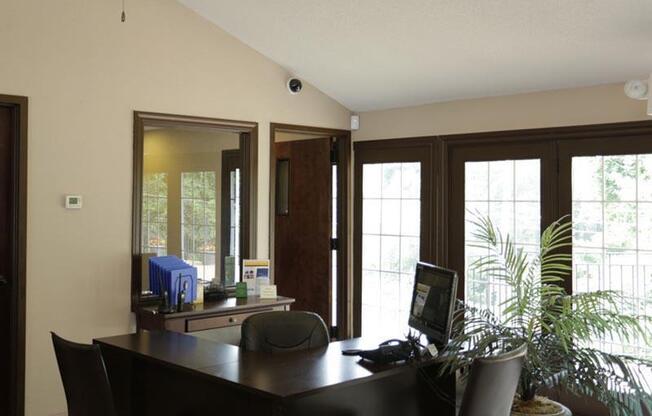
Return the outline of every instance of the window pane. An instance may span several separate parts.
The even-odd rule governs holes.
[[[382,204],[381,211],[382,218],[381,219],[381,234],[388,235],[399,235],[401,228],[401,203],[400,199],[383,199],[381,203]]]
[[[573,201],[602,201],[602,191],[603,181],[601,160],[591,157],[575,157],[573,160],[572,179]]]
[[[465,167],[465,208],[466,212],[465,231],[465,293],[466,302],[473,306],[489,309],[499,316],[503,308],[501,304],[511,296],[510,288],[503,282],[475,272],[470,267],[475,261],[488,254],[488,249],[473,247],[477,243],[474,227],[471,221],[477,215],[488,216],[503,235],[509,234],[519,248],[523,248],[527,252],[537,251],[540,239],[540,159],[511,160],[484,162],[466,162]]]
[[[489,193],[489,199],[493,201],[512,201],[514,198],[514,173],[515,165],[514,161],[496,161],[494,162],[489,162],[489,176],[490,180],[488,185]]]
[[[363,164],[362,193],[362,309],[362,332],[363,336],[395,337],[407,333],[407,323],[412,290],[414,269],[419,257],[420,246],[421,178],[421,163],[389,163],[387,164]]]
[[[577,293],[600,290],[615,290],[623,293],[627,301],[617,307],[623,312],[634,314],[650,314],[651,310],[646,301],[652,286],[652,247],[650,213],[651,203],[645,202],[650,196],[650,155],[621,155],[612,156],[574,157],[572,161],[573,186],[572,191],[573,229],[573,290]],[[625,340],[609,338],[594,340],[594,346],[609,352],[631,354],[649,358],[652,354],[652,349],[646,345],[643,339]]]
[[[539,169],[539,160],[519,160],[515,162],[515,174],[516,188],[515,186],[516,199],[520,201],[540,201],[540,184],[539,177],[535,175],[530,175],[529,173]]]
[[[484,181],[489,173],[489,162],[475,162],[473,163],[467,163],[465,174],[466,178],[465,195],[465,199],[468,201],[484,201],[488,200],[488,192],[489,190]]]

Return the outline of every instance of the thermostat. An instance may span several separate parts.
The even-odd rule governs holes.
[[[80,195],[66,195],[65,200],[65,207],[68,209],[81,209],[82,207],[82,196]]]

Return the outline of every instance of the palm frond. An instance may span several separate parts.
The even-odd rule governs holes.
[[[471,219],[473,246],[488,253],[471,263],[470,270],[485,278],[502,282],[510,287],[512,293],[500,305],[503,314],[497,316],[487,310],[462,305],[456,313],[453,335],[442,371],[451,372],[467,368],[475,358],[526,345],[528,353],[521,378],[520,393],[532,393],[542,386],[563,388],[570,392],[595,398],[609,407],[611,414],[616,416],[638,414],[646,403],[652,403],[652,391],[647,379],[652,376],[652,361],[625,355],[611,354],[591,347],[592,340],[613,338],[628,341],[635,339],[651,340],[652,317],[628,314],[627,310],[634,310],[622,294],[614,291],[599,291],[569,295],[564,289],[563,282],[570,278],[572,270],[570,249],[572,242],[572,224],[565,216],[542,231],[538,253],[527,253],[508,235],[503,235],[489,219],[476,212]]]

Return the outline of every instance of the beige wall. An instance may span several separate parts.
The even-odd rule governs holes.
[[[96,337],[128,332],[134,327],[130,311],[130,267],[133,110],[139,110],[255,121],[259,123],[258,256],[265,257],[268,251],[268,170],[269,122],[345,128],[349,125],[349,111],[308,84],[300,95],[292,96],[285,91],[286,71],[172,0],[128,0],[127,24],[120,24],[120,2],[115,0],[1,0],[0,5],[0,93],[30,97],[27,264],[27,334],[26,407],[28,416],[50,415],[65,411],[65,402],[54,359],[48,331],[53,330],[70,339],[87,342]],[[62,207],[65,193],[80,193],[85,198],[82,211],[67,211]]]
[[[360,130],[353,132],[353,140],[366,140],[505,130],[618,122],[652,119],[646,115],[646,102],[633,100],[626,97],[623,91],[623,83],[592,87],[561,90],[441,103],[389,110],[366,112],[360,114]]]

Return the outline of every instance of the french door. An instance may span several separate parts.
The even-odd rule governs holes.
[[[459,273],[458,297],[470,305],[491,310],[497,316],[501,315],[504,301],[511,296],[510,288],[503,282],[491,277],[473,272],[470,267],[473,262],[488,253],[488,249],[479,248],[474,236],[473,219],[487,216],[503,234],[509,234],[519,248],[532,253],[538,252],[540,231],[554,219],[555,214],[551,198],[555,184],[555,167],[553,157],[554,146],[546,143],[536,142],[522,143],[502,142],[498,143],[453,144],[448,147],[449,179],[448,187],[450,194],[448,206],[449,267]]]
[[[572,250],[573,268],[572,290],[576,293],[600,290],[614,290],[623,293],[623,302],[617,306],[620,311],[636,315],[652,315],[652,306],[649,302],[652,292],[652,136],[642,136],[579,140],[564,142],[559,144],[560,182],[560,207],[563,213],[571,215],[573,222],[573,246]],[[652,348],[641,336],[625,340],[614,336],[594,340],[595,347],[609,352],[639,356],[648,358],[652,356]]]
[[[354,335],[376,338],[399,338],[406,335],[408,328],[407,324],[416,262],[420,260],[431,261],[432,237],[431,217],[432,201],[432,145],[429,141],[417,139],[391,142],[363,142],[355,144],[354,255]]]

